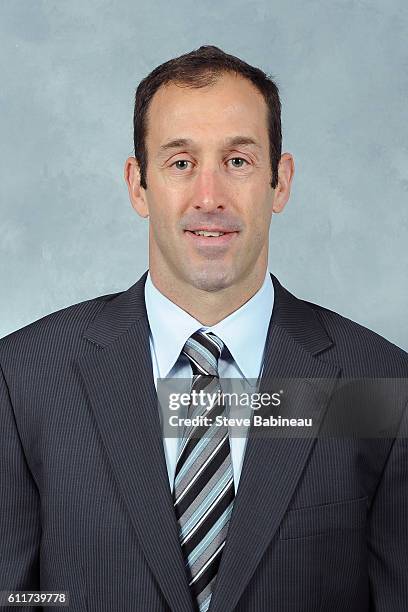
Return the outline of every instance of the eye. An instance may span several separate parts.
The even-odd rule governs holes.
[[[179,170],[185,170],[188,168],[188,164],[191,163],[190,161],[181,159],[176,161],[170,166],[174,166]]]
[[[229,160],[229,162],[232,162],[233,167],[236,168],[242,168],[245,164],[249,164],[248,163],[245,159],[238,157],[234,157]]]

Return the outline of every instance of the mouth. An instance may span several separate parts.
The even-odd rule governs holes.
[[[207,246],[211,247],[228,245],[238,234],[238,231],[228,231],[221,229],[200,229],[196,230],[184,230],[184,234],[195,244],[198,246]]]

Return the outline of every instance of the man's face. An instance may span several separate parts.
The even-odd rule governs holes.
[[[142,193],[150,219],[149,250],[151,271],[166,275],[167,281],[186,284],[205,291],[215,291],[246,281],[252,273],[264,274],[267,266],[269,230],[274,191],[271,187],[271,172],[267,123],[267,106],[261,94],[249,81],[239,76],[224,74],[214,85],[197,89],[170,84],[160,88],[153,97],[147,119],[148,124],[146,144],[148,153],[147,190]],[[197,235],[197,231],[214,232],[215,236]]]

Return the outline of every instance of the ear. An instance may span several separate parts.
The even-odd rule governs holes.
[[[133,208],[140,216],[145,218],[149,216],[149,212],[146,200],[145,189],[140,184],[140,167],[135,157],[130,157],[125,161],[124,177],[128,187],[129,197]]]
[[[275,189],[274,194],[273,206],[272,209],[274,213],[278,213],[282,211],[289,199],[291,186],[295,170],[293,156],[289,153],[284,153],[281,157],[278,168],[278,183]]]

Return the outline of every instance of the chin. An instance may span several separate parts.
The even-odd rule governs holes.
[[[216,267],[215,266],[210,269],[195,271],[187,275],[188,283],[198,289],[203,291],[212,292],[218,291],[226,288],[230,286],[234,283],[234,276],[231,271],[213,269]]]

